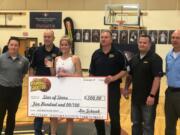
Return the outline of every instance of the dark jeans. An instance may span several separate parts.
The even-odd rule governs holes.
[[[165,135],[176,135],[176,129],[178,118],[180,118],[180,90],[175,92],[175,91],[168,88],[166,91],[165,98],[165,125],[166,123],[165,131]]]
[[[7,111],[7,118],[5,131],[5,135],[13,135],[13,133],[15,126],[15,118],[18,107],[22,94],[22,89],[21,85],[20,87],[5,87],[0,85],[0,134],[1,134],[3,126],[3,122]]]
[[[131,107],[131,113],[132,129],[132,135],[154,135],[154,126],[156,114],[156,109],[157,105],[148,106],[146,105],[138,105],[132,104]]]
[[[120,92],[119,88],[115,89],[109,90],[108,94],[109,102],[108,106],[110,118],[111,129],[111,133],[109,134],[114,135],[119,135],[121,134],[120,119]],[[97,131],[97,135],[105,135],[105,124],[104,120],[95,120],[95,126]]]
[[[39,117],[35,117],[34,121],[34,125],[35,135],[42,135],[43,134],[42,131],[43,122],[43,118]]]

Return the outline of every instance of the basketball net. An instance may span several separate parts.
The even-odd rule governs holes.
[[[118,20],[115,22],[119,25],[117,26],[123,26],[126,21],[124,20]]]

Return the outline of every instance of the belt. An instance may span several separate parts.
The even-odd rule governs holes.
[[[180,92],[180,87],[168,87],[168,90],[172,92]]]

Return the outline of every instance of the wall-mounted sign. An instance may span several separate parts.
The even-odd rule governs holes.
[[[61,29],[62,25],[62,13],[60,12],[30,12],[30,28],[33,29]]]

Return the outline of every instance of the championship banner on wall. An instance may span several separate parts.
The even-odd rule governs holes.
[[[30,12],[30,28],[33,29],[61,29],[62,25],[62,12]]]
[[[61,78],[55,77],[29,77],[28,88],[28,116],[45,117],[55,117],[72,118],[76,118],[99,119],[107,119],[107,104],[108,100],[107,96],[107,84],[104,83],[104,78],[102,77],[84,77],[86,78],[78,77],[65,77]]]

